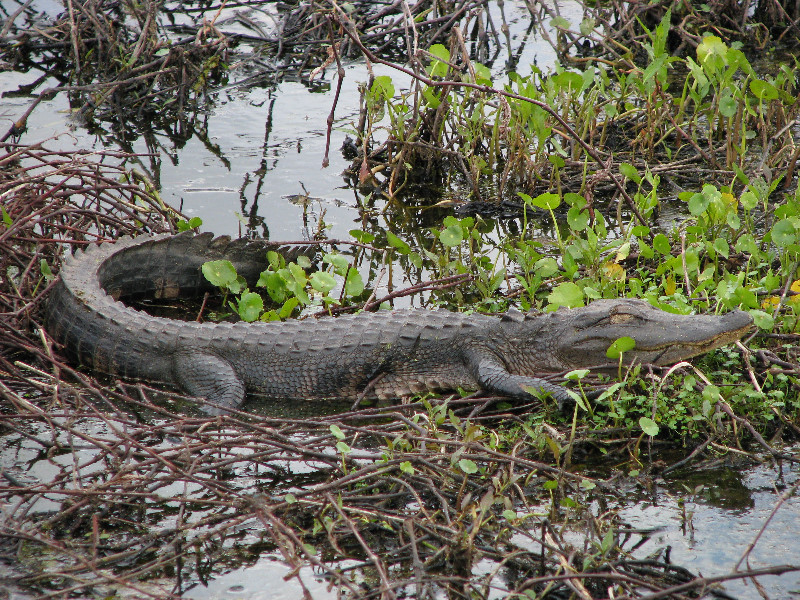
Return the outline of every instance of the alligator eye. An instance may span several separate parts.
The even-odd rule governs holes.
[[[614,313],[609,316],[609,322],[612,324],[621,324],[628,323],[632,321],[636,320],[637,317],[629,313]]]

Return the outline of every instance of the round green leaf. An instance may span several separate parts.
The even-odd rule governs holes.
[[[761,100],[773,100],[778,98],[779,94],[777,88],[769,82],[759,79],[755,79],[750,82],[750,90],[755,96]]]
[[[475,62],[473,64],[476,76],[476,82],[491,86],[492,84],[491,74],[491,70],[483,64]]]
[[[349,234],[357,241],[362,243],[369,244],[375,240],[376,236],[371,233],[356,229],[354,229],[349,231]]]
[[[287,290],[285,282],[281,276],[277,273],[272,271],[263,271],[260,275],[257,286],[266,288],[269,295],[272,300],[277,303],[283,303],[287,295]]]
[[[311,274],[309,281],[314,289],[323,294],[327,294],[330,290],[334,288],[336,284],[335,278],[327,272],[322,272],[318,271]]]
[[[439,233],[439,238],[443,245],[449,247],[453,247],[459,245],[463,239],[463,231],[460,225],[451,225]]]
[[[545,257],[538,260],[534,265],[534,269],[536,274],[543,278],[546,278],[551,276],[558,272],[559,268],[557,261],[551,257]]]
[[[795,226],[790,219],[782,219],[773,226],[771,231],[772,239],[775,244],[780,247],[785,247],[796,242],[797,238]]]
[[[755,325],[761,329],[768,331],[772,329],[774,325],[774,320],[772,315],[760,310],[750,310],[749,312],[753,319]]]
[[[240,294],[247,291],[247,284],[245,280],[241,276],[237,276],[236,280],[232,282],[227,284],[227,289],[234,294]]]
[[[759,248],[753,235],[749,234],[744,234],[736,240],[735,250],[738,252],[746,252],[753,255],[757,255],[759,252]]]
[[[569,372],[564,375],[564,378],[570,380],[578,380],[582,379],[588,375],[590,371],[587,369],[577,369]]]
[[[738,107],[736,100],[730,95],[726,95],[721,98],[719,102],[719,106],[720,114],[724,117],[728,118],[732,117],[736,114]]]
[[[237,280],[237,273],[233,264],[227,260],[208,261],[202,265],[202,273],[211,284],[218,287],[226,287]]]
[[[382,96],[386,100],[392,99],[395,93],[395,89],[390,76],[383,75],[375,77],[372,87],[372,93]]]
[[[441,104],[441,99],[440,97],[443,93],[434,88],[427,87],[423,89],[422,95],[426,102],[427,106],[433,109],[438,108]],[[437,63],[435,64],[446,66],[441,63]]]
[[[636,343],[634,339],[628,336],[624,336],[615,340],[609,347],[606,352],[606,356],[611,359],[617,360],[623,353],[635,348]]]
[[[506,520],[511,521],[517,521],[519,518],[516,512],[510,509],[505,509],[502,513],[502,515]]]
[[[581,209],[586,207],[587,203],[586,198],[583,196],[573,192],[568,192],[564,194],[564,199],[570,206]]]
[[[584,294],[588,299],[593,300],[601,299],[602,295],[599,290],[592,286],[585,286],[583,290]]]
[[[263,304],[263,300],[259,294],[251,292],[244,292],[237,302],[237,312],[242,319],[247,322],[252,322],[258,319],[264,308]]]
[[[741,226],[741,221],[739,218],[737,213],[733,210],[726,213],[726,221],[729,227],[735,231],[738,231]]]
[[[641,417],[639,420],[639,424],[642,430],[645,434],[650,436],[654,436],[658,435],[659,431],[659,426],[651,419],[647,417]]]
[[[283,257],[274,251],[271,250],[267,252],[267,261],[270,269],[276,271],[281,268],[285,267],[285,261]]]
[[[337,424],[332,424],[329,428],[330,431],[337,439],[341,440],[345,439],[345,435]]]
[[[434,77],[443,77],[447,75],[448,68],[447,61],[449,61],[450,55],[449,50],[441,44],[435,44],[430,47],[429,52],[441,60],[433,60],[429,68],[430,75]]]
[[[565,282],[556,287],[548,296],[548,300],[550,304],[555,306],[576,307],[584,305],[583,298],[583,293],[580,287],[574,283],[570,282]]]
[[[583,84],[583,77],[578,73],[571,71],[566,71],[553,76],[552,77],[553,82],[560,90],[572,90],[577,91],[581,89]]]
[[[469,459],[461,459],[458,463],[459,467],[467,474],[473,474],[477,472],[478,468],[475,462]]]
[[[415,469],[411,463],[410,461],[402,461],[399,466],[402,472],[406,473],[407,474],[412,475],[415,473]]]
[[[588,37],[593,31],[596,24],[596,19],[593,17],[585,17],[580,24],[579,29],[582,35]]]
[[[714,250],[727,259],[729,256],[729,244],[725,239],[721,238],[716,238],[713,243]]]
[[[176,225],[180,232],[186,231],[192,229],[196,229],[200,227],[203,223],[201,217],[193,217],[187,221],[185,220],[179,220]],[[3,208],[3,217],[6,224],[10,225],[6,219],[7,214]]]
[[[742,193],[740,197],[740,203],[742,207],[746,210],[752,210],[756,206],[758,202],[758,198],[754,192],[748,190]]]
[[[450,61],[450,53],[446,46],[439,44],[433,44],[429,50],[430,53],[443,61]]]
[[[716,403],[720,398],[720,389],[718,386],[711,384],[713,385],[708,385],[703,389],[702,394],[703,398],[710,403],[712,402]]]
[[[549,210],[553,210],[559,206],[561,202],[561,197],[557,194],[549,193],[545,192],[536,197],[531,199],[531,203],[538,208]]]
[[[335,272],[343,276],[347,271],[349,267],[349,263],[346,257],[340,254],[331,253],[327,253],[323,258],[323,262],[333,265]]]
[[[400,254],[408,254],[411,250],[409,245],[403,240],[388,230],[386,233],[389,245],[397,249]]]
[[[345,293],[350,296],[359,296],[364,290],[364,284],[363,279],[360,273],[357,269],[353,268],[348,273],[345,285]]]
[[[719,36],[708,35],[704,37],[702,41],[696,49],[697,55],[701,62],[705,63],[715,58],[724,59],[728,47]]]
[[[653,242],[653,248],[658,252],[663,255],[671,255],[671,245],[668,238],[664,234],[660,233],[654,237]]]
[[[689,209],[692,215],[698,216],[705,212],[710,204],[711,198],[701,193],[695,193],[690,197],[688,204]]]
[[[574,206],[568,210],[567,221],[571,229],[578,232],[583,231],[588,226],[589,220],[589,214],[587,210],[582,210]]]

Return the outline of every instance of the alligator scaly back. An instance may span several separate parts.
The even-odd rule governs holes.
[[[570,398],[568,391],[537,377],[542,374],[606,364],[605,351],[616,338],[627,336],[636,339],[636,349],[625,353],[625,360],[665,364],[697,355],[740,338],[753,322],[748,314],[738,310],[724,315],[672,315],[637,300],[599,300],[587,307],[544,314],[510,312],[500,317],[417,309],[364,313],[331,319],[262,323],[198,323],[155,317],[125,305],[121,300],[142,296],[170,298],[202,292],[210,287],[201,274],[203,262],[227,258],[252,285],[266,265],[266,250],[279,250],[291,260],[305,250],[278,246],[273,243],[188,234],[123,238],[116,243],[97,245],[66,259],[46,309],[47,330],[73,361],[113,375],[174,385],[194,396],[203,397],[221,409],[239,407],[248,391],[273,398],[312,400],[317,399],[398,398],[427,391],[479,389],[528,401],[534,393],[549,393],[560,402]]]

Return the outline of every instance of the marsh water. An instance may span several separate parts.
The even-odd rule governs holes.
[[[728,574],[734,569],[754,540],[756,533],[766,525],[762,536],[742,565],[754,568],[793,563],[800,554],[798,527],[800,520],[800,502],[795,498],[789,500],[773,514],[777,498],[798,482],[798,469],[767,463],[757,465],[719,465],[712,468],[677,473],[667,481],[660,481],[650,489],[631,489],[623,503],[614,507],[625,524],[638,532],[639,544],[632,556],[639,558],[669,555],[673,563],[708,577]],[[229,599],[267,600],[301,596],[301,589],[294,581],[282,582],[278,590],[269,584],[286,574],[278,556],[264,556],[251,566],[235,570],[187,593],[187,597],[198,600]],[[790,598],[800,593],[800,575],[795,573],[782,576],[767,576],[757,580],[768,598]],[[757,585],[749,580],[728,582],[719,588],[733,598],[750,599],[761,598]],[[328,589],[328,582],[323,578],[315,579],[310,571],[306,583],[313,580],[317,586],[313,590],[313,598],[337,598],[337,592]]]
[[[235,51],[228,82],[212,90],[206,107],[173,131],[150,128],[146,122],[134,123],[135,131],[108,131],[103,123],[88,124],[73,118],[68,98],[63,93],[42,102],[30,117],[24,142],[47,141],[48,147],[66,149],[131,150],[142,155],[126,166],[143,171],[156,185],[164,201],[203,221],[203,230],[232,236],[257,235],[276,240],[308,240],[322,228],[330,238],[347,237],[347,232],[362,226],[364,199],[342,173],[351,163],[339,150],[359,113],[359,85],[369,76],[362,61],[346,62],[343,87],[335,109],[329,166],[322,168],[326,142],[326,119],[334,103],[335,69],[330,68],[312,82],[270,70],[260,78],[251,77],[259,70],[247,56],[256,50],[242,43]],[[668,553],[672,562],[708,577],[730,573],[753,542],[757,543],[741,565],[752,568],[800,562],[800,500],[792,495],[772,514],[782,494],[798,483],[798,465],[766,459],[758,465],[746,459],[684,470],[651,482],[650,487],[632,484],[623,501],[611,507],[639,538],[632,555],[643,558]],[[188,590],[184,597],[196,599],[266,599],[302,597],[303,591],[294,579],[285,579],[290,570],[277,553],[264,553],[255,560],[239,561],[232,555],[228,571]],[[47,457],[25,437],[7,433],[0,442],[0,467],[21,481],[46,481],[58,471],[53,462],[85,462],[85,457]],[[553,48],[528,31],[529,14],[525,1],[504,2],[512,41],[519,46],[518,69],[535,62],[542,70],[553,66]],[[6,129],[31,102],[29,87],[43,75],[33,67],[24,72],[0,70],[0,128]],[[759,584],[769,598],[788,598],[800,595],[800,574],[760,577],[758,584],[746,580],[725,583],[724,590],[735,598],[760,598]],[[276,26],[269,3],[264,10],[223,9],[217,21],[221,30],[242,28],[242,14],[268,32]],[[312,598],[338,598],[338,592],[308,567],[303,567],[307,586]],[[46,17],[64,10],[59,3],[37,0],[31,4]],[[569,19],[580,19],[580,8],[568,2],[560,4],[560,14]],[[430,219],[424,199],[412,211],[411,221]],[[4,0],[6,15],[13,12],[24,3]],[[379,202],[370,215],[377,219],[388,219]],[[201,12],[181,17],[196,22],[209,16]],[[246,530],[240,543],[257,540],[258,535]],[[59,508],[42,502],[35,510],[45,512]],[[403,86],[402,75],[391,72],[396,87]],[[496,60],[495,73],[502,76],[503,58]],[[47,87],[50,82],[40,81],[35,86]],[[616,467],[608,463],[607,474]]]
[[[738,457],[734,454],[671,473],[666,477],[626,479],[622,489],[587,508],[595,516],[616,514],[618,528],[629,531],[624,544],[633,559],[662,559],[706,577],[725,576],[734,570],[755,569],[795,563],[799,552],[800,501],[790,493],[800,482],[800,468],[767,458]],[[263,543],[260,522],[250,517],[221,539],[228,551],[210,569],[214,574],[187,589],[183,596],[197,600],[233,599],[264,600],[303,597],[303,589],[279,551],[249,551]],[[16,485],[40,486],[68,473],[71,465],[81,470],[76,476],[90,478],[103,468],[103,450],[62,433],[58,437],[73,450],[54,454],[42,446],[52,433],[43,428],[27,427],[25,437],[7,433],[0,441],[0,467]],[[768,598],[790,598],[800,590],[800,575],[795,572],[779,576],[761,576],[758,581],[732,580],[718,588],[725,598],[758,599],[763,591]],[[237,471],[236,487],[298,489],[315,481],[314,463],[296,463],[277,480],[271,474],[243,468]],[[170,494],[182,499],[193,492],[183,482],[159,489],[162,503],[150,503],[148,520],[154,528],[168,530],[176,517],[175,504],[171,508]],[[296,572],[313,599],[340,598],[340,593],[322,573],[307,565]],[[30,515],[45,518],[69,507],[54,496],[52,501],[45,496],[26,508]],[[114,430],[96,420],[83,418],[74,429],[88,436],[100,436],[108,443],[114,439]],[[62,564],[57,552],[26,554],[20,557],[27,568],[54,568]],[[601,479],[613,475],[616,465],[595,461],[585,469]],[[213,512],[213,507],[199,510],[192,518],[200,523]],[[153,449],[180,444],[178,438],[153,442]],[[344,570],[359,563],[355,561],[338,561],[337,567]],[[19,574],[11,565],[4,566],[0,576]],[[577,547],[583,534],[578,527],[574,534]],[[23,591],[11,598],[29,598]],[[562,533],[568,540],[570,525]],[[493,566],[487,561],[485,569],[488,573]],[[524,548],[526,540],[514,540]],[[160,582],[152,581],[154,592]],[[489,597],[506,597],[500,592]],[[482,572],[479,563],[474,572]],[[130,597],[123,589],[121,597]]]

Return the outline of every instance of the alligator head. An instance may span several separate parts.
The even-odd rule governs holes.
[[[678,315],[660,310],[641,300],[598,300],[583,308],[557,311],[551,315],[557,322],[558,337],[549,345],[560,368],[571,369],[603,365],[614,361],[607,358],[606,351],[615,340],[625,336],[635,339],[635,347],[623,354],[623,361],[627,364],[635,362],[666,366],[739,340],[752,326],[752,317],[744,311],[736,310],[720,316],[710,315]]]

